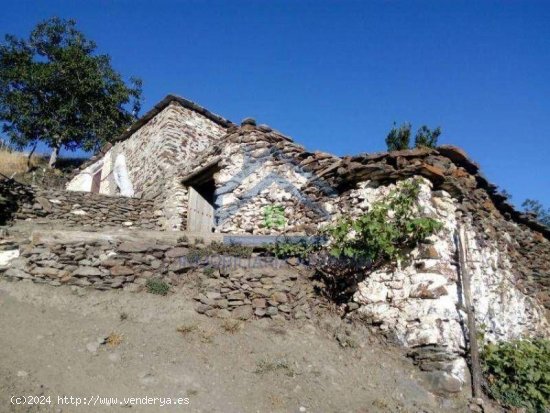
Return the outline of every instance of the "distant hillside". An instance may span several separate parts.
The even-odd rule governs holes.
[[[8,147],[2,146],[0,149],[0,173],[5,178],[12,178],[22,183],[53,188],[63,188],[67,180],[66,176],[75,168],[81,165],[86,159],[84,158],[60,158],[57,163],[58,167],[55,169],[48,169],[47,156],[41,155],[32,155],[30,161],[28,153],[13,150]]]

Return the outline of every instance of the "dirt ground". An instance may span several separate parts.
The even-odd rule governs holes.
[[[356,347],[343,348],[333,336],[339,322],[335,317],[301,323],[289,322],[281,324],[268,320],[249,321],[239,326],[195,313],[192,301],[180,291],[165,297],[144,293],[85,290],[74,287],[53,287],[25,282],[0,281],[0,412],[225,412],[412,412],[466,412],[466,400],[459,398],[441,399],[428,392],[421,379],[422,373],[397,349],[380,344],[361,334]],[[44,396],[38,400],[47,404],[29,406],[11,404],[12,396]],[[80,406],[58,403],[63,396],[80,398]],[[146,397],[159,398],[154,404],[144,405]],[[166,398],[182,404],[168,406]],[[107,398],[118,398],[106,406]],[[140,398],[129,401],[123,398]]]

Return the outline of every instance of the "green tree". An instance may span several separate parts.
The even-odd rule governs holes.
[[[438,138],[441,134],[441,129],[438,127],[432,130],[425,125],[422,125],[418,130],[415,137],[415,147],[418,148],[423,147],[434,148],[437,146]]]
[[[550,227],[550,208],[545,209],[543,205],[539,201],[531,199],[527,199],[521,204],[525,212],[529,213],[534,214],[537,220],[546,226]]]
[[[394,121],[393,126],[386,138],[386,143],[388,151],[394,151],[398,150],[409,149],[410,140],[411,132],[411,123],[403,123],[399,128]]]
[[[12,35],[6,35],[5,40],[0,46],[0,120],[3,124],[3,131],[14,145],[20,148],[42,141],[52,148],[50,166],[54,166],[61,148],[95,150],[124,130],[135,118],[140,108],[142,80],[132,78],[128,85],[122,80],[121,75],[111,68],[110,56],[96,53],[96,44],[77,29],[75,21],[53,18],[38,24],[32,31],[28,39],[19,39]]]

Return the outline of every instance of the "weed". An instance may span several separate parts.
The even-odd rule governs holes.
[[[167,283],[162,280],[156,278],[152,278],[147,280],[146,285],[148,292],[154,294],[162,295],[166,295],[170,289],[170,287]]]
[[[195,248],[190,248],[188,252],[185,257],[189,263],[198,264],[202,261],[207,257],[209,256],[209,251],[202,249],[194,247]]]
[[[281,396],[274,394],[269,394],[268,397],[268,399],[271,405],[272,406],[279,409],[283,407],[284,405],[285,400]]]
[[[123,311],[120,315],[120,320],[123,321],[127,320],[128,318],[128,313],[124,312]]]
[[[19,174],[24,173],[29,169],[28,160],[28,155],[22,152],[13,151],[4,149],[0,149],[0,173],[10,177],[15,174]],[[44,164],[43,160],[39,157],[33,155],[30,162],[30,167],[35,166],[39,164]]]
[[[253,248],[251,247],[235,243],[227,244],[222,243],[218,242],[211,242],[210,249],[215,253],[221,255],[225,255],[242,258],[250,258],[253,253]]]

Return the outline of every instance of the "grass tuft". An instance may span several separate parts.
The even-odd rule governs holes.
[[[118,346],[122,343],[123,339],[122,335],[115,332],[113,332],[106,338],[105,342],[107,346],[113,348]]]
[[[284,358],[279,359],[275,359],[271,360],[266,359],[258,360],[255,372],[257,374],[264,374],[274,372],[280,372],[292,378],[295,374],[294,370],[288,360]]]
[[[154,294],[161,295],[165,295],[169,292],[170,288],[170,286],[165,282],[159,279],[152,278],[147,280],[146,285],[148,292]]]
[[[228,332],[233,334],[234,333],[238,332],[242,328],[243,324],[241,321],[234,319],[228,318],[223,321],[222,324],[223,329]]]
[[[197,324],[193,323],[185,323],[187,324],[183,324],[178,327],[177,327],[176,331],[184,335],[188,334],[194,331],[198,328]]]

